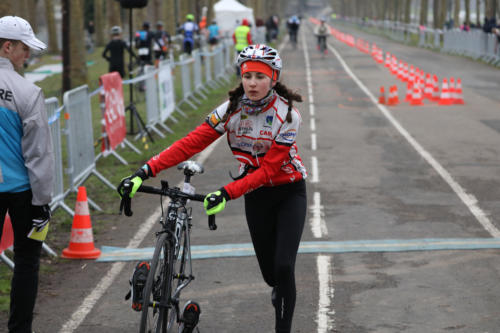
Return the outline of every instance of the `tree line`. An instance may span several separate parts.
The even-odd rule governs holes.
[[[365,17],[380,20],[389,20],[398,21],[406,23],[417,22],[421,25],[428,25],[431,21],[434,28],[441,28],[452,18],[456,26],[462,23],[469,25],[474,24],[480,27],[485,17],[490,18],[500,16],[500,8],[498,5],[498,0],[331,0],[332,7],[336,13],[343,16],[358,17],[362,18]],[[471,22],[471,8],[473,1],[476,9],[476,15],[475,22]],[[460,11],[465,11],[465,19],[461,23],[459,16]]]

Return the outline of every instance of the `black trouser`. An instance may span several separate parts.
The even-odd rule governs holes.
[[[5,215],[8,210],[10,216],[14,233],[14,259],[15,267],[11,285],[11,290],[10,313],[8,324],[9,333],[32,333],[32,327],[33,311],[37,295],[38,283],[39,262],[42,245],[42,242],[32,240],[27,237],[32,225],[32,192],[29,190],[24,192],[12,193],[0,193],[0,239],[2,234]]]
[[[295,265],[296,257],[305,221],[307,202],[305,181],[273,187],[262,187],[250,193],[245,195],[245,206],[247,222],[258,261],[265,282],[272,287],[276,287],[275,313],[276,317],[276,332],[290,332],[292,322],[296,296],[295,277]]]

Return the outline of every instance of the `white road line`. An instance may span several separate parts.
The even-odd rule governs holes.
[[[317,257],[317,265],[319,284],[319,307],[317,315],[318,333],[325,333],[332,332],[334,328],[334,319],[335,311],[333,307],[334,293],[334,289],[331,285],[331,279],[333,268],[330,256],[321,255]]]
[[[311,183],[318,183],[319,181],[319,177],[318,162],[316,156],[312,156],[311,159],[311,171],[312,175],[311,179]]]
[[[321,204],[321,197],[319,192],[314,192],[313,197],[313,204],[310,208],[311,212],[311,218],[310,218],[312,233],[315,238],[321,238],[328,235],[328,230],[327,230],[324,218],[323,207]]]
[[[70,319],[64,324],[59,333],[71,333],[76,330],[93,308],[97,302],[107,290],[121,272],[125,265],[125,262],[118,262],[113,264],[111,268],[99,282],[89,295],[84,299],[82,303],[72,315]],[[137,234],[132,238],[126,248],[136,248],[141,244],[144,239],[150,232],[152,228],[157,221],[161,213],[161,209],[159,206],[146,220],[139,228]],[[222,137],[213,143],[202,152],[201,152],[197,161],[202,164],[211,153],[217,144],[221,142]],[[178,185],[180,188],[181,184]]]
[[[315,118],[313,117],[311,117],[310,122],[310,129],[313,133],[316,129],[316,127]]]
[[[358,85],[361,89],[372,101],[389,121],[410,144],[436,171],[453,190],[487,232],[489,232],[492,237],[496,238],[500,237],[500,230],[495,227],[486,214],[479,206],[477,200],[473,195],[466,193],[465,189],[457,182],[453,178],[449,172],[427,151],[417,142],[401,124],[397,121],[386,107],[378,103],[377,99],[373,95],[367,88],[356,76],[351,70],[337,51],[337,50],[330,45],[327,46],[337,58],[347,73]]]
[[[318,333],[325,333],[330,332],[333,327],[334,317],[335,312],[333,308],[333,287],[330,288],[331,273],[330,264],[330,256],[322,256],[317,256],[317,265],[319,284],[319,299],[317,317]],[[311,121],[310,119],[311,137],[311,149],[316,152],[316,127],[314,115],[313,90],[311,75],[311,70],[305,35],[302,32],[302,43],[306,67],[306,75],[309,94]],[[311,225],[313,237],[320,238],[329,234],[323,216],[320,192],[314,192],[313,198]],[[316,156],[312,156],[311,161],[312,173],[311,182],[316,184],[319,180],[319,175],[318,164]]]

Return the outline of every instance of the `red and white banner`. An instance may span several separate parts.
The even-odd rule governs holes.
[[[100,80],[103,88],[105,107],[103,116],[105,121],[105,131],[107,135],[108,147],[103,142],[102,149],[103,153],[106,149],[113,150],[121,143],[122,143],[126,136],[126,128],[125,111],[123,93],[122,80],[120,76],[116,71],[100,76]]]
[[[0,242],[0,253],[1,253],[13,245],[14,241],[14,236],[10,218],[8,214],[6,214],[3,227],[2,236]]]

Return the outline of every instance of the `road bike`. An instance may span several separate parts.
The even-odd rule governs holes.
[[[327,36],[319,35],[317,35],[319,46],[319,51],[321,54],[322,58],[324,58],[326,51],[326,42]]]
[[[204,202],[205,195],[195,193],[195,189],[190,182],[193,175],[203,173],[203,166],[193,161],[187,161],[177,165],[178,169],[183,171],[185,176],[182,190],[177,187],[169,187],[168,182],[161,180],[161,188],[142,185],[137,191],[152,194],[169,197],[170,201],[165,213],[162,202],[162,212],[159,222],[162,229],[156,233],[156,243],[145,286],[142,294],[143,298],[140,326],[140,333],[158,333],[181,332],[185,322],[179,307],[181,291],[189,285],[194,279],[192,268],[190,234],[192,226],[192,208],[188,206],[190,200]],[[131,183],[125,182],[121,210],[124,209],[127,216],[132,216],[131,201],[127,193],[131,187]],[[215,215],[210,215],[208,220],[209,230],[216,230]]]

